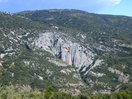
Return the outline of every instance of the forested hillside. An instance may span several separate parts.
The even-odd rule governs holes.
[[[10,99],[9,97],[16,99],[71,99],[109,99],[113,98],[118,99],[131,99],[132,83],[132,28],[132,17],[122,16],[102,15],[90,13],[78,10],[71,10],[67,9],[61,10],[54,10],[47,10],[25,11],[13,14],[6,13],[0,12],[0,78],[0,96],[4,99]],[[49,87],[46,86],[53,86]]]

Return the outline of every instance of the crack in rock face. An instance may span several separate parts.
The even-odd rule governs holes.
[[[35,46],[53,54],[55,56],[61,59],[69,65],[74,65],[78,70],[79,71],[83,69],[84,70],[83,68],[90,68],[93,63],[95,58],[95,54],[93,52],[77,43],[74,43],[64,37],[61,36],[57,33],[48,32],[40,34],[38,38],[36,38],[35,42]]]

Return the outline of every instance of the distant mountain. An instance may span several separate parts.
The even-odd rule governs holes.
[[[33,89],[36,88],[40,90],[50,85],[54,86],[60,90],[66,92],[74,94],[83,93],[104,93],[115,92],[126,89],[132,90],[132,71],[131,73],[132,67],[132,17],[122,16],[102,15],[90,13],[78,10],[61,9],[59,10],[54,9],[52,10],[46,10],[26,11],[13,14],[0,13],[0,73],[0,85],[9,85],[11,84],[15,86],[27,86]]]

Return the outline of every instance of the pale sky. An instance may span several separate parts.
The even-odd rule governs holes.
[[[15,13],[13,12],[18,12],[26,10],[35,10],[52,9],[77,9],[82,10],[93,13],[106,14],[121,15],[132,16],[132,0],[0,0],[0,11],[8,12]]]

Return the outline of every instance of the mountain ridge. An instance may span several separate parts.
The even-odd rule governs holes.
[[[0,21],[1,43],[0,52],[1,59],[0,63],[1,67],[1,75],[0,83],[8,86],[9,82],[14,85],[18,84],[23,85],[27,84],[33,88],[40,88],[40,89],[48,84],[52,84],[57,87],[64,92],[79,93],[84,92],[84,90],[86,94],[89,90],[95,92],[107,92],[116,91],[118,88],[123,89],[131,85],[132,75],[131,71],[132,59],[131,54],[132,56],[131,40],[132,34],[131,30],[132,26],[132,18],[124,16],[114,16],[93,14],[78,10],[40,10],[38,11],[24,12],[16,13],[12,15],[8,14],[0,14]],[[91,63],[87,60],[91,58],[87,55],[91,52],[94,57]],[[81,64],[79,70],[77,69],[79,65],[75,64]],[[73,47],[77,45],[79,47]],[[62,64],[64,66],[58,66]],[[86,61],[82,60],[86,59]]]

